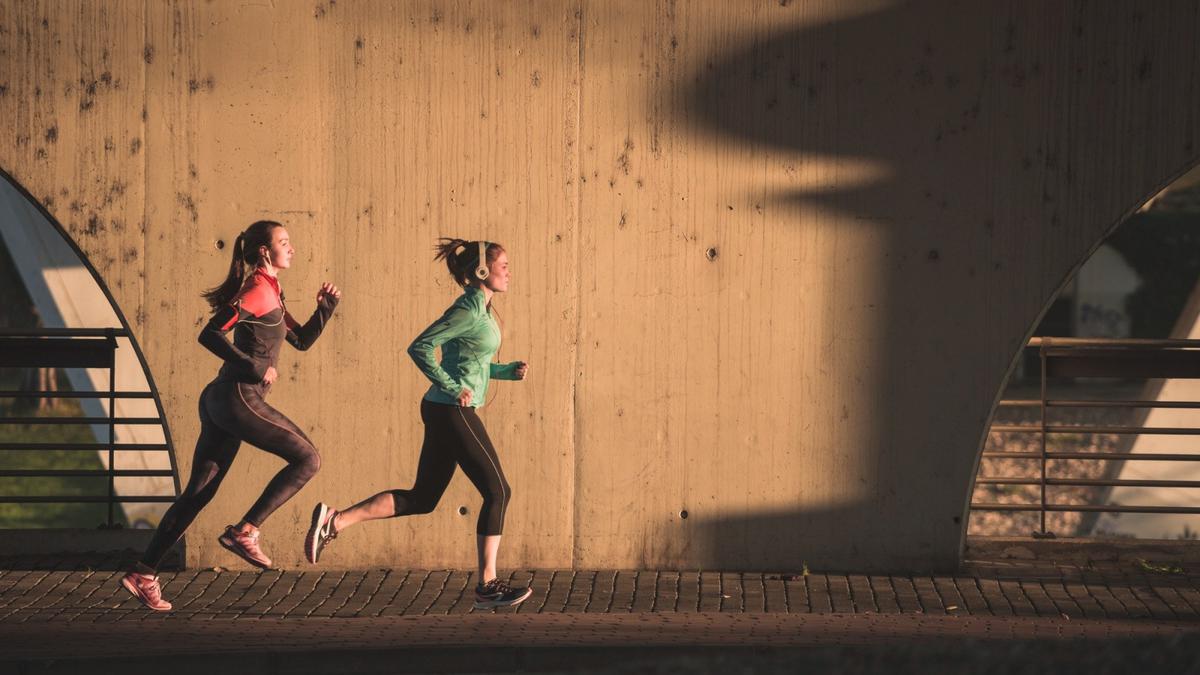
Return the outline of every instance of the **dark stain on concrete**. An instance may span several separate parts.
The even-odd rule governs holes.
[[[142,146],[142,142],[140,138],[134,137],[130,142],[130,156],[137,155],[140,150]]]
[[[531,73],[531,82],[532,86],[536,88],[540,87],[541,81],[540,71],[536,70]]]
[[[153,63],[155,55],[155,50],[154,46],[150,44],[146,44],[143,49],[142,56],[144,63],[148,65]]]
[[[92,214],[88,219],[86,224],[81,231],[82,234],[89,236],[93,236],[105,230],[104,224],[96,214]]]
[[[137,249],[131,246],[124,249],[122,253],[122,261],[127,264],[131,263],[137,260],[139,253]]]
[[[190,94],[194,94],[203,91],[212,91],[215,87],[215,79],[211,74],[202,79],[190,79],[188,82],[188,89]]]
[[[110,205],[126,193],[128,183],[117,180],[111,184],[107,192],[103,201],[104,205]]]
[[[52,144],[56,143],[58,138],[58,130],[56,125],[52,125],[45,131],[44,138],[47,143]]]
[[[474,27],[474,20],[468,19],[464,25],[464,32],[469,35],[469,34],[473,33]]]
[[[0,96],[6,96],[9,88],[9,86],[7,83],[0,83]]]
[[[435,8],[431,14],[430,19],[430,23],[435,25],[440,24],[443,17],[440,9]]]
[[[198,209],[191,195],[180,192],[177,195],[177,202],[182,208],[188,212],[191,220],[194,223],[198,222]]]
[[[625,175],[629,175],[631,167],[630,154],[634,147],[634,146],[630,138],[626,138],[624,142],[623,151],[617,158],[617,163],[618,167]]]
[[[541,29],[539,25],[536,24],[531,27],[530,32],[531,36],[535,39],[539,39],[541,34]]]
[[[49,156],[45,148],[39,148],[35,151],[35,160],[44,160]]]
[[[48,209],[54,205],[54,199],[52,195],[44,195],[41,200],[42,204]]]

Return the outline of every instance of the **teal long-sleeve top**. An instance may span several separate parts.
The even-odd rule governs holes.
[[[442,316],[419,335],[408,348],[408,352],[420,370],[433,384],[423,398],[436,403],[456,405],[464,387],[472,391],[471,407],[478,408],[484,404],[490,379],[515,380],[518,362],[504,363],[491,363],[500,346],[501,338],[499,327],[489,311],[484,292],[476,287],[467,287]],[[435,349],[441,347],[441,363],[435,358]]]

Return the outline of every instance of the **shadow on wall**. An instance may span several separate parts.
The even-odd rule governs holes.
[[[717,144],[745,143],[775,159],[779,184],[746,186],[747,192],[767,195],[768,212],[778,227],[799,226],[821,213],[819,227],[877,231],[849,263],[878,280],[871,297],[832,297],[832,306],[877,303],[862,325],[877,327],[858,337],[870,343],[870,356],[858,374],[873,390],[861,409],[873,415],[853,422],[871,426],[860,459],[876,481],[860,504],[827,510],[807,510],[694,522],[707,549],[702,559],[725,568],[772,568],[776,561],[862,560],[861,569],[877,568],[880,559],[891,569],[948,569],[956,565],[965,532],[964,518],[993,397],[1035,316],[1030,297],[1048,302],[1056,273],[1065,276],[1081,253],[1078,232],[1097,225],[1075,221],[1074,229],[1058,226],[1081,208],[1062,199],[1072,179],[1070,125],[1080,114],[1119,99],[1135,120],[1152,101],[1147,91],[1168,84],[1154,78],[1153,57],[1169,49],[1154,42],[1165,37],[1137,31],[1139,10],[1131,6],[1101,13],[1063,3],[950,4],[919,1],[832,23],[766,35],[707,61],[674,92],[674,119]],[[1078,72],[1079,54],[1140,52],[1150,61],[1087,63],[1088,72]],[[805,162],[836,161],[827,179],[802,184]],[[1089,101],[1068,100],[1068,86],[1087,81]],[[1117,121],[1085,125],[1102,139]],[[1034,279],[1014,282],[1011,270],[1038,273]],[[1031,229],[1044,240],[1030,246]],[[1154,138],[1120,141],[1151,144]]]

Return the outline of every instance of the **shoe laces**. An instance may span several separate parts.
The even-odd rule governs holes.
[[[161,593],[158,575],[148,575],[137,572],[133,573],[137,586],[151,597],[158,597]]]
[[[241,543],[251,545],[257,545],[261,530],[256,530],[249,532],[243,532],[232,526],[230,526],[230,530],[233,534],[234,538]]]
[[[512,588],[498,578],[496,578],[483,585],[482,590],[488,593],[509,593],[513,591]]]

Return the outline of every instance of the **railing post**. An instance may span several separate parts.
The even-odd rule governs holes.
[[[109,371],[108,447],[108,507],[107,528],[114,528],[115,492],[115,404],[116,396],[115,376],[116,368],[115,359],[116,341],[114,332],[111,328],[106,330],[106,336],[110,342],[112,350]]]
[[[1047,514],[1047,464],[1048,460],[1047,451],[1047,349],[1049,340],[1044,338],[1039,348],[1040,366],[1040,419],[1039,424],[1040,454],[1040,496],[1039,529],[1031,534],[1036,538],[1047,538],[1055,536],[1048,532],[1046,524]]]

